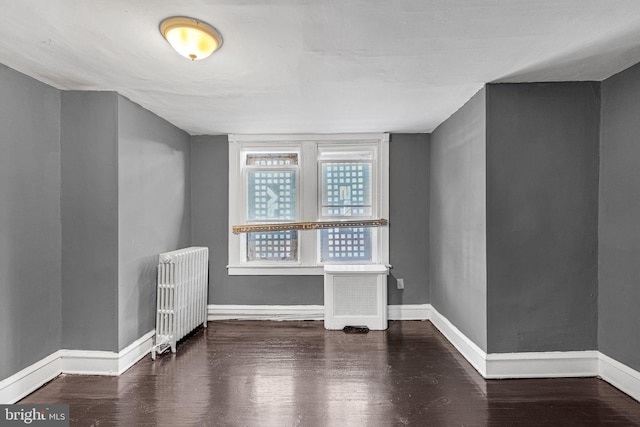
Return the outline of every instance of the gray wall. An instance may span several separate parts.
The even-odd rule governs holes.
[[[227,136],[192,136],[192,172],[191,176],[192,200],[192,244],[208,246],[211,250],[209,304],[286,305],[323,305],[323,276],[228,276],[226,266],[228,262],[228,142]],[[428,302],[428,231],[425,226],[428,220],[428,193],[429,139],[427,135],[400,135],[392,135],[390,146],[390,183],[393,195],[391,200],[390,259],[394,267],[389,282],[389,304],[420,304]],[[396,290],[395,276],[406,280],[405,291]]]
[[[189,135],[122,96],[117,97],[118,114],[117,191],[118,211],[118,264],[119,268],[118,293],[118,334],[119,350],[125,347],[155,327],[157,253],[190,246],[191,211],[190,206],[190,139]]]
[[[431,137],[430,242],[429,254],[431,297],[431,304],[461,331],[483,350],[487,349],[487,317],[486,232],[486,165],[485,161],[486,139],[486,92],[483,88],[459,110],[436,129]]]
[[[198,136],[192,138],[191,156],[192,226],[192,245],[209,246],[210,252],[209,304],[274,305],[323,305],[323,276],[228,276],[226,267],[228,263],[228,140],[226,136]]]
[[[388,304],[425,304],[429,302],[429,265],[428,258],[429,236],[429,184],[430,162],[430,134],[391,134],[390,139],[390,231],[390,262],[393,267],[388,278]],[[405,290],[397,290],[397,278],[404,278]]]
[[[184,132],[113,92],[59,91],[0,65],[0,140],[0,230],[0,343],[0,380],[62,348],[71,349],[118,351],[153,328],[155,323],[155,272],[157,253],[190,245],[190,137]]]
[[[118,251],[117,112],[117,93],[110,92],[64,91],[62,95],[62,131],[61,136],[62,158],[62,325],[63,329],[62,348],[71,349],[117,351],[118,335],[117,313]]]
[[[572,83],[499,84],[487,86],[487,202],[488,352],[593,350],[597,348],[597,251],[599,110],[600,92],[598,83],[577,82]]]
[[[61,273],[60,269],[61,249],[60,200],[60,92],[0,64],[0,380],[51,354],[59,349],[61,336]]]
[[[604,81],[602,85],[602,126],[600,152],[599,254],[599,326],[598,331],[599,347],[601,352],[640,371],[640,334],[637,329],[640,324],[640,139],[640,124],[640,64],[629,69]]]

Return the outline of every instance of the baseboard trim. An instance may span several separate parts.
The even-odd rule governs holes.
[[[13,375],[1,381],[0,382],[0,404],[12,404],[23,398],[58,376],[62,372],[61,367],[62,365],[59,350],[50,355],[25,368]]]
[[[62,373],[74,374],[93,375],[117,376],[122,374],[134,364],[151,351],[155,329],[147,333],[119,352],[74,350],[60,350],[62,362]]]
[[[69,374],[92,375],[100,375],[113,376],[117,375],[117,365],[118,353],[106,351],[70,350],[63,349],[59,351],[61,360],[61,373]]]
[[[434,307],[430,307],[430,321],[452,344],[471,365],[486,379],[527,378],[580,377],[593,377],[597,376],[640,402],[640,372],[596,350],[557,352],[491,353],[487,354],[458,329],[445,317],[440,314]]]
[[[599,361],[598,366],[599,376],[604,380],[633,398],[640,401],[640,372],[639,372],[620,362],[602,353],[599,353]]]
[[[430,311],[431,315],[429,320],[462,355],[482,376],[486,378],[486,366],[487,354],[477,345],[464,334],[445,317],[438,312],[435,308],[431,306]]]
[[[152,341],[156,330],[152,330],[119,352],[75,350],[59,350],[0,382],[0,404],[13,404],[39,388],[61,374],[75,374],[94,375],[117,376],[123,373],[151,351]]]
[[[490,379],[519,378],[579,377],[592,377],[598,375],[598,351],[569,351],[565,352],[533,352],[511,353],[495,353],[487,354],[486,361],[486,371],[485,378]]]
[[[151,352],[155,335],[155,329],[153,329],[123,349],[118,354],[118,368],[117,375],[120,375],[125,372],[140,360]]]
[[[208,305],[208,321],[221,320],[271,320],[275,321],[296,320],[324,320],[324,306],[318,305]]]
[[[431,316],[431,304],[404,304],[402,305],[388,305],[388,320],[428,320]]]
[[[208,321],[221,320],[271,320],[275,321],[296,320],[324,320],[324,306],[320,305],[208,305]],[[430,316],[430,310],[431,306],[428,304],[413,304],[409,305],[388,305],[388,316],[389,320],[428,320]]]

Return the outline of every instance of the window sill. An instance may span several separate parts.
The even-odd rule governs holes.
[[[229,265],[227,268],[229,276],[269,276],[273,275],[278,276],[288,275],[301,276],[306,276],[317,275],[322,276],[324,272],[323,266],[283,266],[281,265],[277,266],[253,265],[255,266],[239,265]]]
[[[389,274],[389,270],[393,266],[374,263],[370,264],[361,264],[355,263],[334,264],[307,266],[293,265],[289,266],[249,265],[228,265],[227,267],[229,276],[285,276],[287,275],[300,276],[324,275],[325,270],[333,273],[346,274]]]

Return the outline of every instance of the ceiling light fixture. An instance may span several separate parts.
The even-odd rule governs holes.
[[[218,31],[210,25],[204,22],[188,17],[170,17],[163,20],[160,24],[160,32],[164,37],[179,54],[193,61],[203,59],[207,57],[222,46],[222,37]]]

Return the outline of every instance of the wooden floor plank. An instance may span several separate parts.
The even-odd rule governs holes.
[[[177,354],[164,354],[154,362],[147,356],[120,377],[63,375],[30,395],[19,403],[70,403],[71,425],[86,426],[458,426],[619,426],[640,426],[640,403],[597,378],[569,379],[484,380],[429,322],[405,321],[390,322],[388,331],[372,331],[367,334],[346,334],[341,331],[325,331],[322,322],[216,321],[199,330],[179,345]]]

